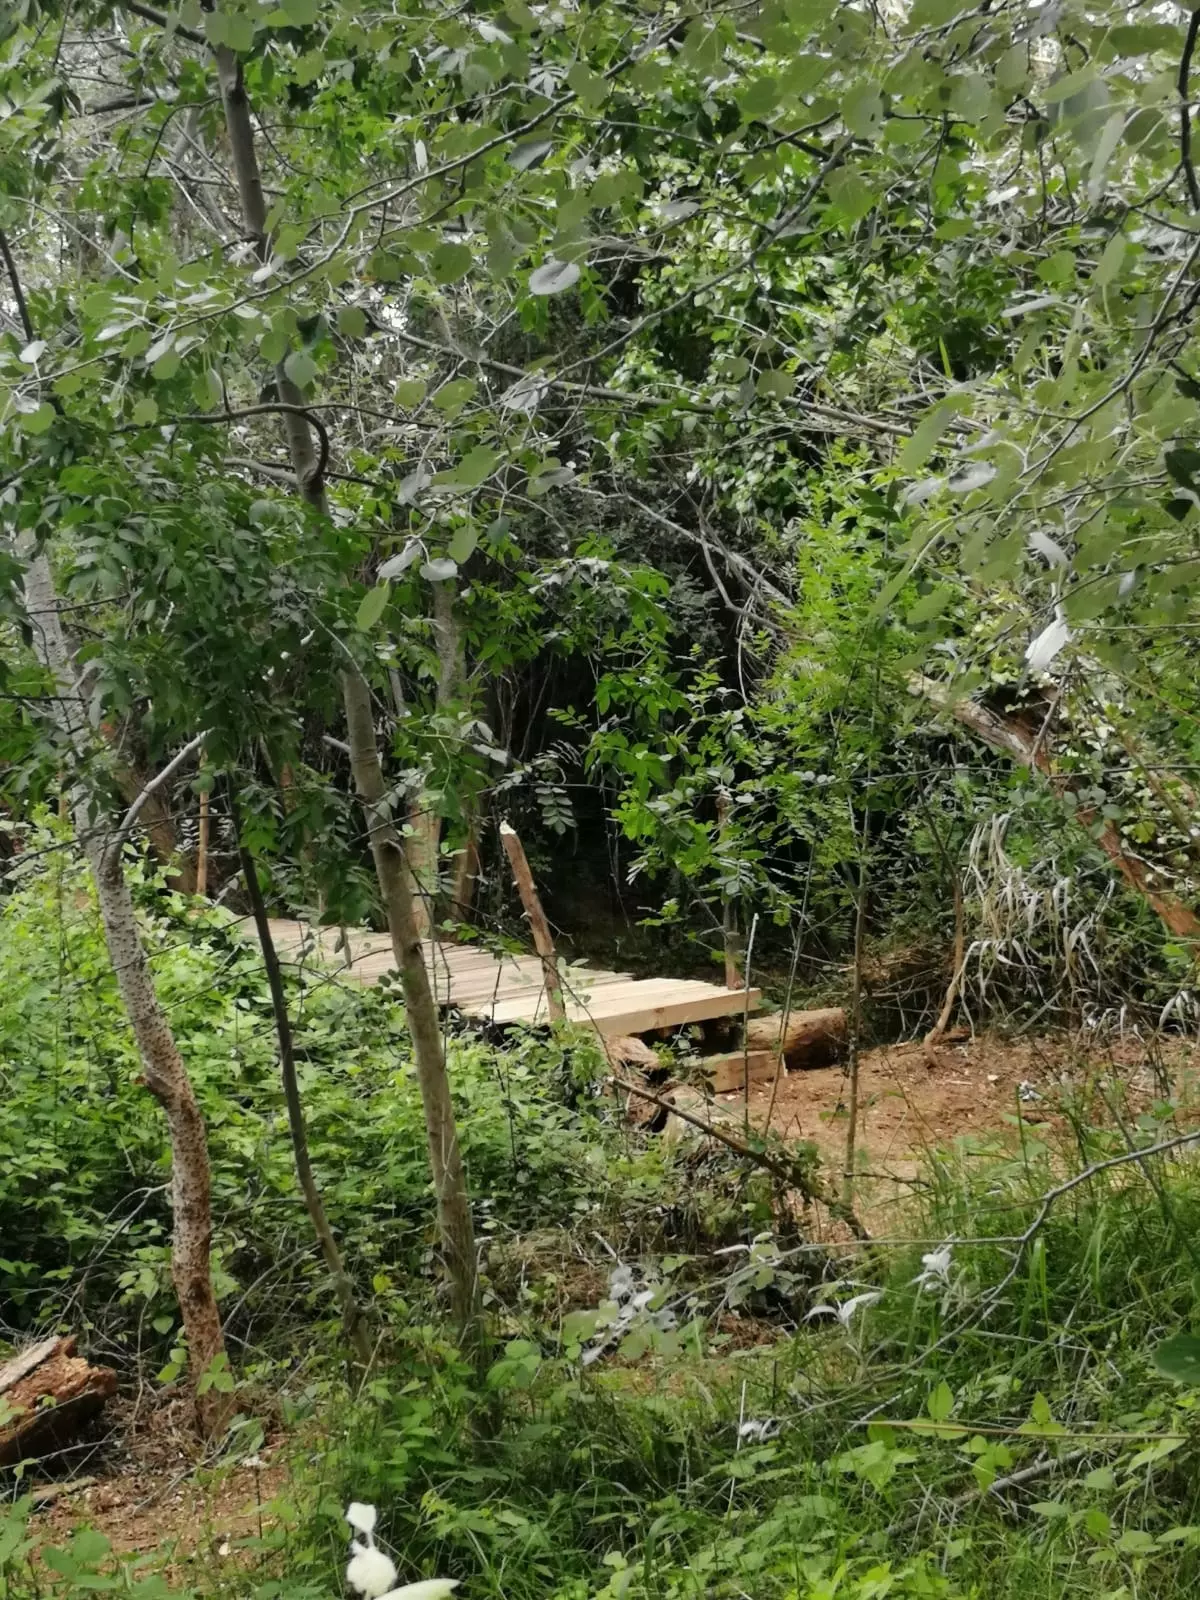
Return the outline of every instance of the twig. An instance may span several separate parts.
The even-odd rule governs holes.
[[[806,1200],[824,1205],[833,1217],[843,1222],[858,1241],[870,1242],[870,1235],[853,1211],[834,1196],[830,1195],[805,1172],[799,1164],[780,1160],[765,1151],[756,1150],[729,1132],[703,1120],[683,1108],[643,1087],[613,1075],[608,1079],[612,1084],[673,1114],[724,1145],[735,1153],[770,1172],[784,1183],[799,1190]]]

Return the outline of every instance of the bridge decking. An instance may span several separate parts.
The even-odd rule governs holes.
[[[636,1034],[755,1010],[762,998],[759,990],[733,990],[699,981],[662,978],[636,979],[631,975],[561,962],[560,973],[568,1020],[593,1026],[605,1036]],[[473,945],[426,941],[425,962],[440,1005],[456,1007],[469,1017],[500,1023],[546,1023],[548,1015],[541,963],[537,957],[494,953]],[[360,930],[347,930],[348,948],[340,948],[341,930],[284,919],[271,919],[272,936],[282,962],[343,969],[349,979],[370,986],[395,967],[388,935]]]

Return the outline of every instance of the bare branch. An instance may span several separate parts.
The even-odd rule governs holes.
[[[142,810],[151,799],[202,746],[211,730],[204,730],[179,751],[166,766],[147,783],[129,808],[123,820],[105,848],[104,865],[107,869],[116,861]]]

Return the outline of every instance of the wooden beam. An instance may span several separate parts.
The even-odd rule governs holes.
[[[542,961],[549,1014],[552,1021],[562,1021],[566,1015],[554,946],[548,923],[535,888],[532,873],[518,835],[506,820],[500,824],[499,832],[531,930],[535,946]]]

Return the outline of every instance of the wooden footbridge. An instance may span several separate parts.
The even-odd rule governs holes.
[[[644,977],[560,962],[558,972],[567,1021],[593,1026],[603,1036],[633,1035],[754,1011],[761,1001],[760,991],[731,989],[699,981]],[[473,945],[432,940],[424,942],[425,960],[437,1000],[444,1007],[453,1007],[469,1017],[498,1024],[536,1024],[550,1021],[543,962],[539,957],[498,953]],[[281,960],[290,965],[315,966],[326,972],[340,967],[346,979],[370,986],[396,970],[389,939],[386,934],[332,927],[317,928],[298,920],[271,920],[271,933]]]

